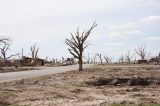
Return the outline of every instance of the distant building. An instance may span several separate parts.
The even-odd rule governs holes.
[[[25,56],[24,56],[19,60],[18,60],[21,65],[24,66],[28,66],[37,65],[44,66],[44,59],[37,58],[35,61],[36,61],[33,65],[32,60],[33,59]]]
[[[140,64],[145,64],[149,62],[146,60],[138,60],[137,63]]]
[[[152,57],[149,61],[149,63],[157,65],[160,64],[160,57],[158,56],[154,56],[156,57]]]
[[[155,56],[149,59],[149,63],[151,64],[160,65],[160,54],[159,52],[158,56]]]
[[[12,66],[13,64],[14,63],[10,60],[7,60],[5,61],[1,59],[0,60],[0,67],[8,66]]]

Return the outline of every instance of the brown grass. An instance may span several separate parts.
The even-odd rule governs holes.
[[[86,81],[94,80],[100,78],[104,78],[108,79],[111,78],[115,79],[120,78],[151,78],[155,80],[160,78],[160,68],[152,66],[137,67],[131,66],[133,67],[111,67],[106,66],[102,67],[99,67],[87,69],[81,72],[77,71],[72,71],[64,73],[45,76],[17,81],[14,81],[6,83],[0,83],[0,92],[10,92],[14,95],[10,95],[6,100],[5,103],[13,104],[17,104],[21,106],[65,106],[63,105],[72,106],[105,106],[110,105],[115,102],[116,104],[122,103],[126,106],[132,104],[153,104],[160,103],[160,86],[157,84],[150,84],[146,86],[137,85],[131,86],[126,84],[116,85],[110,85],[106,84],[97,86],[91,85],[86,84]]]

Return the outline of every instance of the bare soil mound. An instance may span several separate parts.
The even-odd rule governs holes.
[[[10,106],[10,104],[5,102],[0,102],[0,106]]]
[[[91,85],[98,86],[109,85],[120,86],[124,85],[133,86],[143,86],[156,85],[160,85],[160,79],[150,78],[146,77],[148,78],[142,77],[135,77],[131,78],[127,77],[119,78],[108,78],[101,77],[97,78],[92,78],[87,81],[85,81],[86,84]]]

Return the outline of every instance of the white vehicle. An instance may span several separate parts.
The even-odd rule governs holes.
[[[67,60],[62,63],[64,66],[68,65],[72,65],[73,64],[72,61],[69,61]]]
[[[74,62],[74,58],[67,58],[67,60],[63,61],[62,64],[65,65],[72,65],[76,62]]]

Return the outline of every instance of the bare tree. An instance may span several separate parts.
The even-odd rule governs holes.
[[[131,59],[133,58],[134,54],[131,54],[129,49],[128,52],[126,54],[126,59],[128,63],[131,63]]]
[[[110,57],[104,56],[104,58],[107,64],[112,62],[112,58]]]
[[[56,59],[53,58],[52,61],[53,65],[54,64],[56,63]]]
[[[97,55],[99,58],[101,64],[103,64],[102,55],[99,53],[97,53]]]
[[[137,61],[137,58],[135,56],[134,63],[134,65]]]
[[[35,44],[30,47],[32,59],[32,62],[30,62],[36,65],[37,59],[38,57],[39,47],[36,47],[36,44]]]
[[[3,60],[7,60],[12,57],[15,56],[19,55],[17,54],[12,55],[8,56],[7,55],[7,51],[11,49],[8,48],[10,48],[10,44],[6,44],[2,47],[4,48],[0,48],[1,52],[1,57]]]
[[[123,63],[124,62],[124,58],[123,53],[122,55],[119,59],[119,63]]]
[[[97,55],[96,53],[93,60],[94,60],[94,67],[96,65],[96,61]]]
[[[4,37],[0,37],[0,45],[6,44],[10,42],[11,41],[10,38]]]
[[[145,60],[146,56],[146,45],[142,45],[140,46],[136,49],[135,50],[136,54],[140,56],[142,60]]]
[[[4,64],[6,65],[7,60],[15,56],[18,56],[19,54],[20,53],[16,54],[7,56],[8,51],[10,50],[10,46],[11,40],[8,38],[0,38],[0,52],[1,56],[0,54],[0,59],[3,60]]]
[[[71,39],[66,39],[65,42],[69,47],[68,51],[69,49],[69,51],[73,56],[73,57],[78,59],[79,63],[79,71],[82,71],[83,69],[83,61],[82,56],[83,58],[83,52],[86,47],[87,49],[88,44],[86,44],[86,41],[91,32],[97,25],[94,21],[94,23],[89,30],[85,31],[83,31],[80,35],[79,28],[77,28],[77,32],[75,33],[75,37],[71,32]]]

